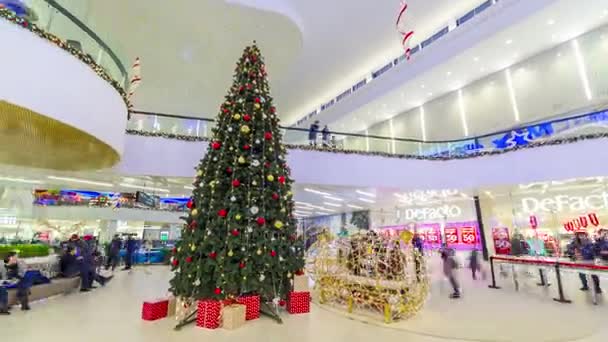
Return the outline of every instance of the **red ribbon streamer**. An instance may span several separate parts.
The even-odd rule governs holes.
[[[399,11],[396,22],[396,29],[403,37],[401,45],[405,48],[405,53],[408,60],[410,59],[410,52],[411,50],[407,45],[408,40],[413,36],[414,32],[414,31],[403,32],[399,27],[402,18],[406,11],[408,7],[407,3],[403,2]]]

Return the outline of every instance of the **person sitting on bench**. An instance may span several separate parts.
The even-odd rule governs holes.
[[[30,289],[33,284],[33,280],[25,274],[26,270],[26,266],[18,257],[16,252],[9,252],[7,256],[4,261],[7,271],[7,275],[9,279],[18,279],[17,288],[17,297],[19,300],[21,305],[21,309],[25,311],[30,310],[29,301],[29,293]]]
[[[60,267],[61,275],[66,278],[70,278],[74,277],[79,276],[79,270],[80,268],[78,260],[76,256],[76,249],[72,246],[68,246],[65,251],[60,260]]]

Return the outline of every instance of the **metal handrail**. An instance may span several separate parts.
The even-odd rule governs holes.
[[[71,21],[83,31],[92,39],[107,53],[117,66],[121,73],[123,77],[122,86],[126,88],[127,77],[127,73],[126,69],[120,60],[114,52],[97,34],[70,12],[54,0],[43,0],[60,13],[66,17]]]
[[[369,135],[345,132],[331,131],[332,135],[337,135],[364,138],[370,138],[382,140],[419,143],[427,144],[456,143],[472,141],[498,135],[506,134],[515,131],[525,129],[536,124],[543,123],[552,124],[582,118],[603,112],[603,110],[596,111],[565,117],[548,121],[536,121],[521,125],[512,127],[512,128],[467,138],[446,140],[433,140],[433,141],[410,138],[389,137],[385,136]],[[187,116],[165,113],[158,113],[146,111],[132,110],[131,114],[139,114],[153,116],[172,118],[191,120],[196,120],[214,123],[216,121],[213,119]],[[279,126],[279,128],[289,131],[293,131],[308,132],[309,130],[305,128],[290,127],[284,126]]]

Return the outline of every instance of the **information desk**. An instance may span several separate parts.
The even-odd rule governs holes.
[[[500,289],[496,282],[495,267],[495,263],[505,264],[509,264],[513,266],[513,270],[512,275],[516,290],[519,290],[519,284],[514,267],[516,265],[521,265],[533,267],[538,269],[540,278],[539,286],[551,286],[546,278],[547,272],[554,271],[557,284],[558,297],[553,300],[562,303],[570,303],[571,301],[565,298],[561,276],[563,272],[572,272],[585,274],[589,283],[592,284],[591,275],[608,277],[608,264],[597,261],[574,261],[564,258],[540,257],[523,257],[501,256],[490,256],[492,283],[489,288]],[[597,294],[594,286],[590,286],[593,303],[597,305]]]

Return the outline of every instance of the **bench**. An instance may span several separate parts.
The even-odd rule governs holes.
[[[66,294],[78,288],[80,284],[80,280],[79,276],[74,278],[58,278],[52,279],[51,283],[31,286],[29,300],[31,302],[51,297],[62,294]],[[16,296],[17,290],[15,289],[8,289],[8,305],[14,305],[18,304],[18,300]]]

